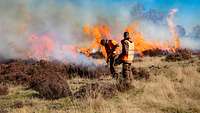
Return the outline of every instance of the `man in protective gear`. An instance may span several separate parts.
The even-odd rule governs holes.
[[[119,82],[120,82],[121,85],[127,87],[125,88],[130,87],[132,80],[131,64],[132,64],[134,56],[134,43],[131,39],[130,34],[129,36],[129,32],[124,32],[124,38],[125,39],[121,40],[122,47],[122,51],[117,60],[117,62],[123,63],[122,72],[122,76]]]
[[[117,70],[116,69],[114,65],[116,57],[119,55],[119,46],[118,42],[114,41],[116,40],[111,40],[103,39],[101,41],[101,45],[105,47],[106,52],[107,56],[106,62],[109,63],[110,67],[110,71],[112,75],[113,78],[117,78],[118,76]]]

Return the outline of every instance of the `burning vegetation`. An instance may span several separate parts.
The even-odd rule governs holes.
[[[66,113],[156,113],[200,113],[200,53],[199,49],[200,31],[200,26],[198,25],[190,29],[197,21],[185,24],[183,18],[179,23],[180,16],[175,19],[179,22],[175,24],[174,18],[179,9],[168,9],[172,6],[159,10],[161,3],[159,1],[159,8],[152,9],[148,6],[138,3],[131,3],[135,0],[123,0],[127,3],[120,2],[112,5],[115,0],[90,0],[86,2],[82,0],[49,0],[45,1],[35,0],[0,0],[0,35],[0,113],[25,113],[30,112],[34,113],[38,112],[47,113],[53,112]],[[134,46],[129,50],[134,58],[133,65],[127,66],[130,73],[130,77],[125,77],[122,65],[120,59],[115,59],[122,50],[121,43],[124,31],[130,34],[130,42],[134,42]],[[119,45],[119,50],[111,52],[116,53],[109,62],[110,55],[107,56],[105,44],[100,43],[102,39],[112,40],[117,43],[117,50]],[[180,7],[180,13],[184,12],[181,7],[182,3],[177,4],[175,2],[172,7]],[[116,73],[109,69],[112,63],[116,69]],[[195,2],[191,8],[196,18],[195,7]],[[126,83],[127,78],[132,80]],[[188,8],[183,10],[190,12]],[[168,10],[170,12],[161,12]]]
[[[137,31],[137,30],[139,26],[139,22],[134,22],[126,27],[124,30],[130,33],[131,40],[133,40],[135,47],[135,51],[139,53],[141,57],[142,56],[160,56],[165,55],[169,53],[173,53],[176,52],[176,49],[180,49],[181,45],[178,33],[177,33],[175,25],[173,21],[174,16],[178,10],[176,9],[172,9],[168,15],[167,20],[168,26],[172,37],[171,40],[165,42],[151,41],[145,40],[145,39],[141,32]],[[94,55],[96,53],[102,52],[102,54],[105,58],[107,57],[106,54],[105,48],[102,47],[100,43],[101,39],[110,39],[118,41],[122,40],[121,36],[119,36],[113,37],[111,30],[109,26],[105,24],[102,24],[98,25],[98,24],[94,26],[85,25],[83,28],[83,31],[86,37],[91,38],[92,38],[93,41],[92,42],[88,47],[79,49],[81,53],[82,53],[89,57],[90,56]]]
[[[31,89],[39,92],[40,96],[44,98],[51,99],[57,99],[63,97],[69,96],[73,96],[77,98],[85,98],[89,95],[95,98],[99,92],[105,98],[114,96],[118,90],[117,85],[111,84],[88,84],[81,87],[74,95],[65,79],[71,79],[77,77],[88,79],[99,79],[106,76],[110,75],[109,70],[104,66],[98,64],[103,64],[103,60],[97,60],[100,59],[107,59],[107,54],[105,49],[100,43],[101,39],[109,39],[116,40],[118,43],[122,39],[120,35],[116,36],[112,36],[112,29],[106,24],[97,24],[95,25],[83,25],[83,37],[84,37],[91,41],[91,43],[87,44],[86,47],[82,47],[79,45],[61,44],[57,44],[56,40],[54,39],[52,34],[40,35],[32,34],[27,41],[28,45],[30,46],[30,50],[26,50],[14,47],[20,52],[23,53],[23,58],[28,60],[7,60],[0,56],[0,62],[3,64],[0,64],[0,77],[1,83],[10,83],[24,85]],[[173,22],[173,18],[177,10],[173,9],[169,14],[167,18],[168,26],[172,36],[171,40],[165,42],[153,41],[148,40],[144,37],[142,33],[137,30],[139,26],[139,22],[134,22],[126,27],[122,30],[129,32],[135,46],[135,50],[141,57],[150,56],[152,57],[157,56],[166,56],[166,61],[176,61],[187,60],[191,58],[192,54],[189,50],[181,49],[181,43]],[[132,68],[133,78],[137,80],[144,79],[148,80],[150,76],[150,72],[142,68]],[[86,65],[84,62],[74,63],[71,61],[76,61],[80,58],[80,54],[84,54],[84,61],[88,62],[88,60],[94,61],[93,64]],[[55,53],[57,58],[53,58]],[[5,90],[2,87],[1,90]]]
[[[132,40],[134,41],[135,47],[135,51],[139,53],[141,57],[142,56],[148,56],[165,55],[172,52],[175,52],[175,48],[176,49],[180,48],[180,42],[178,37],[176,37],[176,40],[172,41],[174,40],[165,43],[153,42],[145,40],[145,39],[141,33],[136,30],[138,28],[139,24],[140,23],[135,22],[134,23],[128,26],[124,31],[128,31],[131,35]],[[83,31],[86,35],[88,37],[93,39],[93,41],[89,47],[87,48],[81,48],[79,49],[81,53],[82,53],[89,57],[90,56],[94,55],[95,53],[99,54],[99,52],[102,52],[102,56],[103,54],[105,58],[107,57],[106,54],[105,48],[102,47],[100,43],[100,40],[105,38],[115,40],[119,42],[122,38],[120,37],[122,36],[113,38],[111,36],[111,32],[108,26],[104,25],[97,25],[93,27],[89,26],[85,26],[83,27]],[[174,28],[169,28],[172,29]]]
[[[141,57],[146,56],[152,56],[150,57],[157,56],[165,56],[173,54],[180,53],[181,48],[181,44],[179,35],[177,31],[175,23],[173,21],[175,15],[178,11],[178,9],[171,9],[167,17],[167,21],[169,32],[171,33],[171,37],[169,37],[169,40],[160,42],[157,40],[151,41],[153,40],[148,40],[147,41],[148,37],[144,37],[144,35],[140,32],[138,30],[140,22],[134,22],[125,27],[123,31],[126,31],[130,33],[131,40],[133,40],[135,47],[135,52],[139,53],[139,54]],[[93,26],[87,25],[83,26],[83,32],[88,39],[92,40],[92,43],[88,45],[89,46],[83,48],[79,48],[79,52],[87,56],[88,57],[99,56],[103,56],[97,58],[107,58],[105,48],[102,47],[100,43],[100,40],[105,38],[109,40],[111,39],[120,42],[121,39],[122,41],[122,36],[117,35],[116,37],[114,34],[113,36],[111,27],[108,26],[110,25],[104,24],[97,24]]]

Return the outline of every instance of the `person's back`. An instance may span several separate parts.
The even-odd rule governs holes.
[[[101,45],[103,45],[104,46],[106,51],[107,57],[108,58],[112,56],[116,56],[115,55],[119,54],[119,46],[118,42],[117,42],[114,40],[110,40],[102,39],[101,41]]]
[[[110,40],[102,39],[101,42],[101,46],[102,44],[105,48],[107,55],[107,57],[106,62],[110,64],[110,70],[113,77],[113,78],[117,76],[118,76],[118,75],[114,66],[114,64],[116,57],[119,53],[119,46],[118,42],[114,41],[115,40]]]
[[[108,40],[108,44],[109,48],[108,50],[108,54],[113,55],[111,56],[119,54],[119,46],[118,42],[117,42],[114,40]]]

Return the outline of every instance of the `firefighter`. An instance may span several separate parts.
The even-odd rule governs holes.
[[[122,70],[122,76],[119,82],[120,82],[121,85],[126,87],[126,88],[130,86],[131,86],[132,78],[131,66],[134,56],[134,42],[132,41],[130,35],[129,37],[129,32],[124,32],[124,38],[125,39],[121,40],[122,47],[122,51],[117,60],[117,62],[123,63]]]
[[[118,42],[114,41],[116,40],[111,40],[103,39],[101,41],[101,45],[105,47],[106,52],[107,56],[106,62],[109,63],[110,68],[110,72],[111,72],[113,78],[117,78],[118,76],[118,74],[115,68],[114,63],[116,58],[119,54],[119,46]]]

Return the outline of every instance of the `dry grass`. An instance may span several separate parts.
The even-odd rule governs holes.
[[[10,86],[8,95],[2,96],[0,98],[0,111],[12,113],[200,113],[200,73],[197,71],[200,67],[200,61],[196,58],[192,58],[191,60],[176,62],[167,62],[160,60],[164,58],[148,57],[150,58],[144,58],[142,62],[138,62],[133,65],[136,67],[141,67],[149,70],[151,75],[149,80],[137,80],[133,81],[135,88],[123,93],[119,93],[115,96],[109,99],[105,99],[100,96],[94,99],[89,97],[87,100],[73,99],[69,98],[69,97],[56,100],[45,100],[35,97],[37,94],[37,92],[30,90],[26,90],[21,86]],[[94,78],[93,80],[80,78],[76,78],[68,81],[70,88],[75,92],[79,87],[88,83],[99,82],[113,82],[110,78],[106,78],[95,80]],[[17,101],[21,101],[23,105],[20,107],[13,107],[13,104]]]

